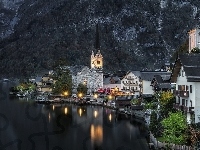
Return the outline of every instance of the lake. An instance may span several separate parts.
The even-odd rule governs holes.
[[[9,98],[8,90],[11,85],[9,82],[1,82],[0,85],[0,149],[11,150],[83,150],[146,150],[148,149],[146,137],[147,137],[147,132],[143,124],[131,120],[125,117],[117,118],[115,114],[115,111],[104,107],[96,106],[79,106],[71,104],[52,104],[48,105],[38,104],[33,100],[14,98]]]

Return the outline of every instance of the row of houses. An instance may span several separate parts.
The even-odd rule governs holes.
[[[176,59],[172,68],[166,65],[166,69],[162,70],[152,71],[134,71],[122,72],[122,71],[118,74],[107,74],[103,73],[103,57],[98,49],[96,56],[92,51],[91,60],[91,68],[84,66],[67,66],[65,67],[71,71],[74,92],[76,92],[76,89],[79,83],[82,83],[86,85],[88,89],[88,93],[93,93],[97,91],[107,94],[114,92],[124,94],[133,95],[135,98],[140,97],[150,97],[157,91],[173,90],[172,91],[176,97],[176,101],[174,104],[174,108],[182,111],[186,114],[188,123],[196,123],[200,122],[200,62],[200,54],[196,53],[191,53],[194,48],[200,48],[199,42],[200,40],[200,32],[199,28],[189,31],[189,53],[178,55]],[[52,71],[40,77],[37,77],[32,81],[36,83],[38,91],[46,92],[51,92],[51,85],[56,82],[51,78]],[[171,88],[174,87],[174,90]],[[166,71],[171,70],[173,71]]]
[[[134,95],[135,97],[144,96],[151,96],[155,91],[160,90],[166,90],[170,88],[170,84],[169,81],[171,73],[166,71],[129,71],[123,75],[119,76],[115,74],[104,74],[93,69],[90,69],[86,66],[67,66],[66,68],[70,70],[72,77],[73,89],[76,89],[80,83],[81,83],[87,86],[88,90],[88,94],[91,94],[95,92],[101,92],[99,93],[109,94],[112,92],[117,90],[118,95],[120,93],[124,95]],[[45,74],[44,75],[31,80],[33,82],[37,85],[37,91],[46,92],[51,92],[52,90],[52,86],[55,82],[52,78],[52,73],[54,72],[50,72]],[[77,90],[72,91],[75,93],[76,91]]]

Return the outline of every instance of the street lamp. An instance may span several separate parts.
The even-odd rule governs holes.
[[[84,94],[80,93],[78,94],[79,98],[82,98],[82,95]]]
[[[64,93],[64,96],[67,96],[68,94],[68,92],[66,90]]]
[[[98,97],[96,93],[94,96],[94,99],[98,99],[96,98]]]

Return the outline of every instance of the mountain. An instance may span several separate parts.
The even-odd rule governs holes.
[[[99,40],[101,52],[104,58],[104,67],[105,71],[112,70],[129,70],[154,69],[161,66],[165,61],[169,60],[175,51],[187,40],[188,36],[187,32],[199,24],[199,13],[200,3],[196,0],[117,0],[40,0],[2,0],[0,3],[0,69],[2,75],[11,76],[27,76],[35,74],[44,69],[51,69],[61,60],[65,62],[69,65],[90,65],[90,56],[92,50],[96,51],[95,47],[96,25],[99,24]]]

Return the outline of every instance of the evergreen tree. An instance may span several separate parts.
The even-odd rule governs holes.
[[[83,93],[81,94],[85,95],[87,94],[87,86],[81,83],[80,83],[77,88],[77,92],[79,93]]]
[[[69,96],[70,94],[71,96],[72,90],[72,77],[69,70],[67,70],[57,69],[57,71],[54,76],[54,78],[56,81],[54,85],[53,84],[53,88],[52,92],[55,94],[64,94],[62,93],[67,92]]]
[[[154,111],[152,111],[150,118],[150,122],[149,129],[156,137],[157,134],[158,126],[157,113]]]

